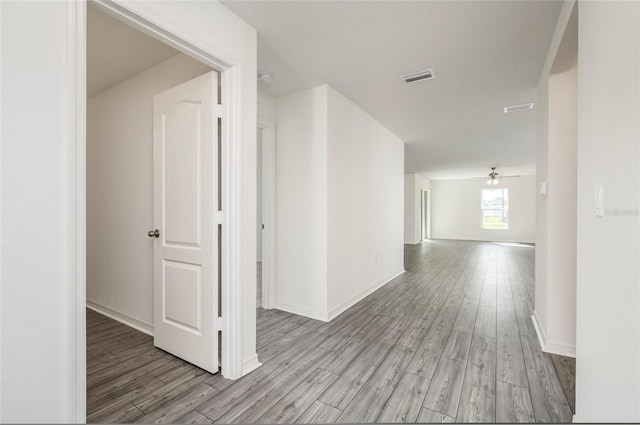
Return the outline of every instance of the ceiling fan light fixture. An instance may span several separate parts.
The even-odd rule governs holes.
[[[477,181],[482,180],[486,181],[486,185],[498,185],[501,179],[504,178],[521,177],[518,175],[505,175],[498,172],[496,170],[497,167],[490,167],[491,171],[484,177],[474,177],[471,179]]]

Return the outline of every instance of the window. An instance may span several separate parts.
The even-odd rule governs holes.
[[[508,189],[482,189],[481,210],[482,208],[482,229],[500,229],[504,230],[508,229]]]

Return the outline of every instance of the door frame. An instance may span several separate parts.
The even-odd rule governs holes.
[[[421,202],[420,217],[420,240],[426,240],[430,239],[430,194],[428,189],[421,189],[420,204]]]
[[[257,121],[257,126],[262,133],[262,211],[264,228],[262,235],[262,306],[265,310],[273,308],[273,287],[275,280],[275,199],[276,194],[275,181],[276,162],[275,157],[275,125],[272,121],[258,116]]]
[[[173,22],[155,13],[139,1],[91,0],[91,4],[103,12],[201,62],[220,72],[224,122],[222,133],[222,189],[224,231],[222,237],[222,266],[221,299],[223,320],[222,329],[221,354],[223,368],[222,375],[233,380],[242,376],[243,371],[241,331],[242,304],[241,295],[241,194],[241,142],[242,129],[241,112],[243,108],[241,80],[245,72],[242,64],[238,59],[230,57],[217,46],[198,47],[198,38]],[[73,165],[68,177],[69,185],[73,190],[69,193],[70,235],[68,242],[72,254],[73,268],[71,301],[69,307],[69,317],[71,340],[69,350],[72,356],[69,362],[70,383],[69,390],[69,416],[82,424],[86,419],[86,172],[86,43],[87,27],[86,16],[87,0],[67,2],[67,19],[68,23],[66,40],[67,62],[67,127],[74,153],[69,160]]]

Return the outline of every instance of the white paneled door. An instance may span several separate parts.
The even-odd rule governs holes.
[[[217,73],[210,72],[155,96],[153,109],[154,203],[154,228],[148,235],[155,238],[154,255],[154,342],[155,346],[213,373],[218,372],[218,338],[216,326],[218,313],[218,231],[216,218],[218,197],[218,157]]]

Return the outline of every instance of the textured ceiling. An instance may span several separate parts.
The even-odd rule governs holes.
[[[499,166],[499,172],[513,174],[535,174],[535,111],[503,114],[503,106],[535,101],[535,90],[561,6],[561,1],[302,1],[223,1],[224,5],[258,30],[258,68],[275,74],[271,85],[259,83],[259,90],[276,97],[327,83],[359,105],[406,142],[405,154],[406,172],[418,172],[432,178],[460,178],[487,174],[490,166]],[[436,79],[406,85],[399,79],[401,75],[433,67]]]
[[[90,98],[102,92],[179,53],[178,51],[89,6],[87,10],[87,97]]]

